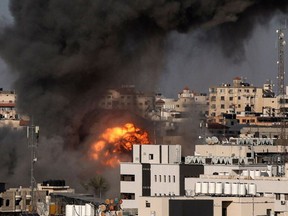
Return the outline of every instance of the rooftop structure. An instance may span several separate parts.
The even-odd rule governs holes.
[[[188,216],[192,211],[198,215],[212,216],[233,215],[284,215],[288,213],[288,189],[288,164],[285,164],[282,157],[287,148],[283,149],[275,138],[263,138],[247,137],[231,138],[227,140],[220,140],[215,137],[210,137],[205,144],[196,145],[195,155],[185,157],[184,162],[176,155],[181,152],[175,150],[181,148],[176,145],[136,145],[133,149],[133,163],[121,163],[121,193],[123,197],[123,206],[124,210],[136,213],[138,208],[138,214],[143,215],[147,214],[176,216],[177,215]]]

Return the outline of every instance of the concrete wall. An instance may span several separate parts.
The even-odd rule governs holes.
[[[120,174],[123,175],[135,175],[135,181],[121,181],[120,183],[120,187],[121,193],[135,193],[135,200],[127,200],[123,199],[123,202],[122,207],[125,208],[137,208],[137,198],[140,196],[142,196],[142,164],[122,163],[121,162],[120,169]]]
[[[178,165],[170,165],[172,164],[167,165],[161,164],[157,164],[159,165],[151,165],[151,196],[159,196],[161,193],[162,197],[165,193],[167,195],[172,194],[179,195],[180,193],[180,181],[179,183],[180,166]],[[160,180],[161,177],[161,182]]]
[[[209,200],[213,201],[213,216],[222,216],[223,209],[227,208],[227,216],[234,215],[232,216],[261,215],[267,215],[267,209],[271,209],[273,212],[274,204],[273,199],[266,197],[208,197],[204,196],[200,197],[139,197],[139,207],[138,216],[148,216],[152,215],[159,216],[173,216],[168,214],[169,204],[171,200],[177,200],[185,202],[191,200],[189,201],[205,200]],[[150,203],[150,207],[147,207],[146,203]],[[194,215],[192,209],[190,215]],[[198,216],[202,214],[197,214]],[[195,207],[195,209],[199,207]]]

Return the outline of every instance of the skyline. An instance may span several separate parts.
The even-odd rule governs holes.
[[[28,1],[10,0],[14,21],[0,33],[0,55],[10,67],[1,71],[0,87],[10,84],[17,94],[17,110],[34,118],[34,123],[40,126],[43,144],[39,150],[40,159],[37,168],[43,168],[49,173],[56,173],[54,177],[63,176],[76,182],[93,172],[100,165],[90,161],[85,161],[88,148],[102,131],[119,123],[127,122],[127,119],[137,120],[135,116],[103,112],[97,108],[97,101],[106,89],[122,84],[133,84],[143,91],[152,90],[160,92],[167,97],[175,97],[175,93],[187,86],[192,90],[206,93],[210,85],[217,85],[223,82],[230,82],[234,76],[243,76],[256,86],[262,84],[268,79],[274,79],[277,75],[275,42],[277,38],[275,30],[279,27],[286,10],[286,4],[252,1],[179,1],[102,1],[53,0],[47,1]],[[1,154],[10,154],[14,157],[20,156],[27,146],[16,146],[17,142],[23,144],[23,139],[7,141]],[[18,160],[13,170],[15,174],[23,169]],[[0,132],[8,140],[7,131]],[[7,143],[14,142],[14,151]],[[107,176],[114,176],[113,172],[109,170]],[[42,171],[39,176],[43,177],[45,173]],[[61,155],[56,161],[54,156]],[[74,173],[69,173],[72,166]],[[9,178],[16,179],[12,174]]]

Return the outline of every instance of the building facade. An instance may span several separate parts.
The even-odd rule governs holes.
[[[205,171],[202,165],[187,165],[181,162],[181,145],[133,145],[133,162],[129,163],[120,163],[120,172],[121,178],[120,187],[121,197],[123,201],[122,207],[127,211],[136,212],[138,208],[138,199],[142,196],[155,196],[159,197],[166,196],[179,196],[185,194],[184,185],[185,177],[192,176],[196,177]]]

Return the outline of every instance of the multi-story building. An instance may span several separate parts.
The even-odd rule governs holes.
[[[70,194],[74,194],[75,190],[65,185],[65,181],[61,180],[48,180],[50,181],[45,181],[41,184],[37,184],[37,188],[33,189],[33,195],[31,188],[25,188],[21,186],[18,188],[10,188],[6,191],[3,183],[0,183],[0,215],[19,215],[31,212],[38,212],[38,214],[42,216],[51,215],[56,215],[57,211],[61,216],[60,212],[64,213],[60,208],[59,209],[60,205],[56,205],[51,199],[52,193],[55,197],[58,194],[62,195],[64,194],[68,196]]]
[[[222,84],[221,86],[217,86],[209,88],[209,116],[214,117],[222,115],[224,113],[234,113],[238,115],[241,115],[253,113],[257,113],[271,116],[279,114],[279,104],[277,99],[272,89],[272,84],[269,82],[264,84],[263,87],[256,87],[244,81],[242,78],[236,77],[233,81],[233,85],[227,84]]]
[[[161,95],[156,95],[156,103],[155,101],[156,106],[156,110],[160,111],[159,115],[162,120],[167,120],[171,119],[177,122],[185,120],[185,119],[190,117],[203,116],[208,113],[208,98],[206,94],[201,94],[193,92],[187,87],[185,87],[178,95],[178,99],[168,98],[166,98]]]
[[[21,128],[20,126],[27,126],[29,123],[29,117],[25,116],[21,116],[17,113],[16,108],[16,102],[17,96],[15,92],[13,91],[4,91],[1,87],[0,90],[0,127],[6,126],[16,128],[14,129]]]
[[[196,145],[195,155],[185,157],[185,162],[176,160],[178,166],[185,165],[188,169],[183,178],[168,186],[168,192],[173,191],[174,193],[167,193],[167,176],[171,176],[175,175],[176,179],[181,175],[178,169],[174,168],[175,164],[171,163],[159,163],[168,151],[166,145],[136,145],[133,151],[133,163],[121,163],[121,193],[129,193],[133,194],[132,199],[123,199],[123,208],[138,208],[138,215],[162,215],[173,216],[180,215],[185,216],[191,215],[191,212],[200,216],[259,215],[272,215],[283,216],[288,214],[288,166],[284,156],[288,149],[287,146],[282,147],[276,139],[246,137],[238,138],[232,138],[229,140],[221,141],[214,137],[207,140],[207,144]],[[185,186],[183,191],[177,189]],[[194,165],[201,165],[201,172],[199,167]],[[166,174],[166,182],[163,181]],[[130,181],[124,181],[125,177]]]
[[[185,194],[184,185],[184,181],[185,177],[192,176],[196,177],[203,173],[203,165],[187,165],[181,162],[181,145],[133,145],[133,162],[120,163],[120,170],[121,178],[120,187],[121,197],[123,201],[122,208],[132,213],[136,213],[138,206],[138,198],[142,196],[180,196]]]
[[[99,103],[99,106],[104,109],[113,110],[111,109],[118,110],[128,110],[133,112],[143,117],[147,117],[149,112],[154,109],[154,94],[144,93],[136,91],[135,86],[131,85],[127,85],[129,86],[122,86],[121,88],[117,89],[112,89],[108,90],[102,98]]]
[[[0,118],[1,120],[5,119],[6,120],[8,119],[13,120],[18,119],[18,117],[16,113],[16,95],[14,91],[3,91],[2,87],[1,89],[0,87]]]
[[[157,143],[176,144],[183,144],[187,143],[187,140],[197,139],[199,134],[199,126],[200,122],[204,120],[208,112],[208,98],[206,94],[200,94],[192,92],[189,88],[185,87],[178,95],[177,99],[163,97],[161,94],[157,95],[156,94],[155,111],[152,116],[154,120],[162,123],[161,127],[162,131],[158,133],[162,135],[161,142]],[[193,128],[192,130],[187,128]]]

